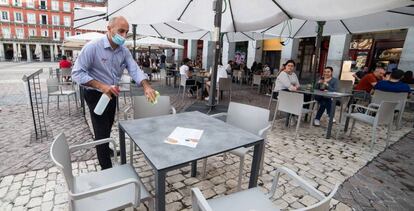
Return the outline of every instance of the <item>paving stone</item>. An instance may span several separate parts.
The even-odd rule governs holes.
[[[43,202],[52,201],[54,197],[54,192],[52,191],[48,191],[50,192],[46,192],[43,196],[42,200]]]
[[[36,187],[43,186],[45,185],[47,180],[45,179],[47,178],[42,178],[40,179],[36,179],[34,180],[33,185],[32,187]]]
[[[4,188],[0,188],[0,198],[2,198],[7,194],[8,188],[9,187],[2,187]]]
[[[184,176],[180,174],[177,174],[166,178],[166,181],[171,184],[172,184],[186,180],[185,179],[185,177]]]
[[[43,196],[43,195],[45,191],[45,186],[40,186],[42,187],[33,188],[30,195],[32,197]]]
[[[68,198],[68,197],[67,193],[58,193],[60,194],[56,194],[54,199],[54,203],[57,204],[61,204],[67,202]]]
[[[41,210],[44,211],[52,211],[54,204],[53,206],[53,202],[49,201],[45,202],[43,202],[41,206]]]
[[[10,186],[9,190],[19,190],[22,185],[22,182],[15,182]],[[0,194],[1,196],[1,192]]]
[[[182,199],[182,195],[180,193],[176,192],[171,192],[167,194],[166,193],[165,200],[166,198],[166,203],[176,202],[177,201],[181,199]]]
[[[182,209],[183,207],[182,203],[178,202],[174,202],[166,205],[166,210],[171,211],[178,211]]]
[[[42,199],[41,197],[34,197],[36,198],[31,198],[27,205],[28,208],[33,208],[41,205]]]
[[[23,196],[18,196],[14,201],[14,206],[23,206],[27,204],[28,203],[30,199],[30,195],[21,195]]]
[[[196,178],[192,177],[185,179],[184,182],[186,185],[192,185],[200,181]]]
[[[315,198],[311,196],[307,195],[304,196],[304,197],[299,200],[299,202],[306,206],[310,206],[315,204],[320,201]]]
[[[12,184],[14,177],[13,175],[8,175],[10,176],[3,177],[1,180],[0,184],[0,188],[4,187],[9,186]]]
[[[44,170],[39,170],[38,172],[37,170],[36,177],[37,179],[44,178],[46,178],[48,174],[48,172]]]
[[[19,190],[14,190],[12,191],[8,191],[6,195],[3,199],[4,201],[8,202],[12,201],[18,196]]]

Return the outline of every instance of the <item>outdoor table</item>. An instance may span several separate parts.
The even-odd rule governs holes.
[[[335,114],[336,102],[342,98],[345,97],[349,97],[353,95],[348,93],[334,92],[324,91],[316,90],[312,91],[308,90],[299,90],[295,92],[306,94],[308,94],[314,96],[319,96],[327,98],[331,98],[332,100],[331,108],[331,112],[328,125],[326,136],[327,139],[330,139],[331,135],[331,132],[333,123],[333,119]]]
[[[196,176],[197,160],[223,153],[237,148],[254,146],[253,158],[250,175],[249,188],[256,187],[258,176],[261,156],[264,146],[264,139],[258,136],[228,124],[220,120],[199,112],[196,111],[170,115],[132,120],[120,121],[119,126],[119,133],[121,160],[122,165],[126,163],[125,132],[130,138],[141,150],[147,160],[153,168],[155,172],[155,206],[156,210],[161,211],[165,210],[165,179],[167,172],[188,165],[190,162],[192,166],[191,176]],[[177,126],[182,127],[205,130],[196,148],[178,145],[164,143],[164,141]]]

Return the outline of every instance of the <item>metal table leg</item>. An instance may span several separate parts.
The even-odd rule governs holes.
[[[192,163],[191,161],[191,177],[196,177],[197,171],[197,161],[193,161]]]
[[[257,186],[257,182],[259,173],[260,165],[261,161],[262,153],[264,149],[264,140],[262,140],[254,146],[253,158],[252,163],[250,175],[249,186],[249,188],[252,188]]]
[[[155,210],[158,211],[165,211],[165,180],[166,172],[162,170],[160,171],[156,171],[155,176]]]
[[[336,104],[337,100],[336,98],[332,98],[331,111],[329,116],[330,116],[327,130],[326,137],[328,139],[330,139],[331,135],[332,125],[333,127],[333,121],[335,113]]]
[[[119,126],[118,125],[119,129],[119,136],[120,150],[121,164],[125,164],[126,162],[126,154],[125,137],[125,133],[123,129]]]

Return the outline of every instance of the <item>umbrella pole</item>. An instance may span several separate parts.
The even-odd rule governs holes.
[[[323,32],[323,28],[326,22],[324,21],[317,21],[318,26],[317,29],[317,34],[315,42],[315,55],[313,63],[314,76],[313,77],[313,84],[316,84],[317,79],[317,75],[320,62],[320,50],[321,43],[323,36],[322,37]]]
[[[133,30],[133,57],[136,62],[136,32],[137,24],[132,24]]]
[[[211,84],[210,91],[210,95],[208,103],[208,105],[212,108],[216,106],[216,99],[215,101],[216,93],[217,71],[220,53],[220,33],[221,29],[222,7],[222,0],[217,0],[213,1],[213,9],[215,13],[213,41],[214,51],[213,69],[210,82]]]

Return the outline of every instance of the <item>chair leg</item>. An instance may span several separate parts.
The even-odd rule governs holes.
[[[343,103],[341,103],[340,109],[340,113],[339,122],[341,122],[343,113]]]
[[[134,150],[133,147],[134,149],[133,145],[134,145],[132,140],[131,142],[130,140],[130,164],[133,165],[133,152]]]
[[[266,147],[264,147],[262,151],[261,158],[260,168],[259,171],[259,175],[262,176],[264,168],[264,164],[265,152]],[[266,145],[266,142],[265,143]]]
[[[203,163],[202,174],[202,178],[205,178],[206,176],[206,170],[207,162],[207,158],[205,158],[204,160],[203,158]]]
[[[386,147],[390,146],[389,145],[389,141],[392,125],[392,123],[389,123],[388,126],[386,140]]]
[[[272,122],[272,130],[274,127],[276,118],[278,109],[278,101],[277,103],[274,114]]]
[[[67,96],[68,100],[68,106],[69,116],[71,114],[70,109],[70,95]]]
[[[239,169],[238,182],[237,191],[240,191],[241,189],[242,182],[243,172],[244,163],[245,157],[243,156],[241,157],[240,158],[240,165]]]
[[[297,124],[295,132],[295,139],[297,139],[298,135],[299,128],[301,119],[301,115],[298,116]]]
[[[352,123],[352,126],[351,127],[349,136],[352,136],[352,134],[355,124],[356,120],[354,119]]]
[[[376,141],[376,126],[373,126],[372,129],[372,138],[370,146],[370,151],[372,152],[374,144]]]
[[[57,108],[59,111],[59,103],[60,99],[59,101],[60,98],[58,94],[57,96]]]
[[[49,94],[47,97],[47,115],[49,111]]]

